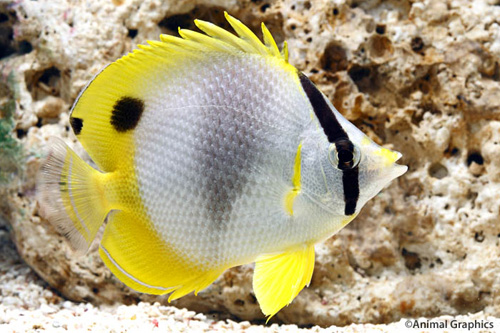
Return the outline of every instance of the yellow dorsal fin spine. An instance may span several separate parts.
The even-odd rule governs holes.
[[[186,40],[205,45],[210,48],[219,51],[228,52],[232,50],[232,46],[223,41],[212,38],[204,34],[196,32],[191,30],[185,29],[181,29],[179,28],[178,32],[181,37]]]
[[[156,48],[161,48],[169,50],[170,49],[191,49],[195,50],[200,48],[200,43],[190,40],[173,36],[167,35],[160,35],[161,42],[155,41],[148,41],[148,44]],[[143,44],[138,46],[142,48]]]
[[[288,63],[289,53],[288,49],[288,45],[287,41],[284,41],[283,49],[282,49],[281,53],[282,57],[285,61],[286,62]]]
[[[248,53],[250,53],[273,56],[288,62],[288,51],[286,41],[282,51],[280,52],[272,35],[264,24],[262,24],[262,30],[264,38],[264,43],[246,26],[240,21],[225,12],[226,19],[238,35],[238,36],[209,22],[201,20],[195,20],[194,22],[197,27],[207,35],[205,35],[186,29],[180,29],[179,33],[182,38],[165,35],[160,36],[161,40],[166,43],[179,46],[185,45],[190,48],[194,48],[206,50],[207,47],[223,51],[230,52],[235,49]],[[190,43],[182,44],[189,41]]]
[[[262,21],[261,27],[263,34],[264,43],[272,54],[276,57],[281,57],[281,56],[280,52],[272,35],[268,29]]]
[[[269,54],[269,51],[253,32],[239,20],[231,16],[226,12],[224,14],[226,19],[235,31],[240,37],[242,39],[248,43],[259,53],[263,55]]]
[[[214,39],[222,41],[242,51],[246,51],[251,53],[255,53],[255,51],[250,45],[240,38],[229,32],[209,22],[204,21],[200,20],[195,20],[195,25],[201,30]]]

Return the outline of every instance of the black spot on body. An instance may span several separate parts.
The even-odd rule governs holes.
[[[70,117],[70,121],[71,127],[72,127],[75,134],[75,135],[79,135],[81,132],[83,125],[83,120],[80,118],[74,117]]]
[[[345,215],[351,215],[355,213],[358,199],[359,199],[359,183],[358,179],[359,171],[358,166],[354,166],[354,147],[352,142],[346,138],[341,138],[335,142],[338,156],[338,168],[343,171],[342,177],[345,206]]]
[[[137,126],[142,114],[144,107],[144,102],[140,99],[126,96],[121,98],[117,101],[113,107],[111,118],[110,122],[116,131],[121,132],[125,132],[133,129]]]

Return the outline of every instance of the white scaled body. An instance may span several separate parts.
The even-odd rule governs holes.
[[[232,265],[255,260],[256,256],[263,253],[282,251],[299,240],[306,241],[313,235],[314,224],[299,223],[285,211],[284,201],[286,193],[291,189],[294,159],[305,128],[312,123],[307,98],[300,90],[291,73],[278,66],[274,60],[243,53],[239,56],[215,55],[206,61],[184,61],[175,69],[166,68],[164,73],[157,73],[158,82],[151,80],[151,95],[146,97],[148,112],[144,114],[134,133],[136,147],[135,162],[140,194],[152,223],[164,239],[189,258],[202,265],[211,266]]]
[[[402,155],[378,146],[339,114],[326,98],[307,77],[288,63],[288,48],[280,52],[268,30],[263,26],[264,44],[242,23],[226,14],[227,19],[239,37],[207,22],[196,21],[197,26],[207,35],[180,29],[181,38],[162,36],[162,42],[153,42],[109,65],[87,85],[76,101],[71,114],[71,124],[78,138],[101,171],[94,170],[62,143],[57,142],[42,169],[39,185],[42,213],[68,238],[75,251],[86,252],[105,217],[109,216],[100,247],[101,258],[116,276],[129,286],[142,292],[161,294],[172,292],[171,299],[204,289],[228,268],[255,261],[254,291],[264,313],[270,317],[290,303],[311,279],[314,265],[314,244],[331,236],[354,218],[366,202],[380,191],[388,182],[404,173],[407,168],[394,163]]]

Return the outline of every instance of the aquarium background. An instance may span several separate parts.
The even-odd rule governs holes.
[[[406,0],[266,1],[187,1],[124,0],[68,1],[2,1],[0,7],[0,324],[10,329],[94,329],[123,330],[143,327],[232,330],[267,327],[252,290],[252,264],[230,269],[198,296],[190,295],[168,304],[166,297],[137,294],[113,277],[97,255],[97,242],[85,257],[74,256],[62,237],[39,215],[35,194],[35,176],[46,151],[48,137],[59,136],[82,156],[86,155],[70,129],[68,111],[82,88],[102,67],[149,40],[157,40],[160,34],[177,34],[177,27],[196,29],[192,21],[198,17],[228,28],[222,12],[229,11],[261,37],[260,23],[264,21],[280,46],[288,41],[291,63],[311,78],[341,113],[376,142],[403,153],[402,163],[410,169],[366,205],[357,219],[332,238],[316,247],[316,264],[311,285],[272,319],[270,323],[291,324],[314,330],[335,325],[348,329],[369,330],[376,323],[381,330],[398,330],[412,317],[437,322],[493,320],[500,315],[500,2],[491,0],[415,1]],[[273,326],[284,331],[295,326]]]

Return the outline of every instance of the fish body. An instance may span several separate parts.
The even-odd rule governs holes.
[[[150,294],[171,293],[170,300],[207,288],[224,270],[238,265],[255,262],[254,291],[264,313],[270,317],[289,303],[311,279],[314,263],[314,245],[337,232],[355,217],[366,202],[380,191],[386,184],[406,171],[406,167],[395,164],[401,155],[377,145],[342,116],[308,78],[288,63],[288,50],[279,51],[269,31],[263,26],[264,44],[240,21],[225,14],[238,37],[208,22],[195,21],[204,34],[183,29],[179,31],[182,38],[162,35],[159,42],[154,41],[111,64],[93,78],[78,97],[72,109],[70,121],[76,136],[100,170],[93,169],[62,142],[56,141],[40,172],[39,195],[42,213],[66,236],[74,249],[82,253],[87,251],[104,219],[109,215],[99,251],[102,259],[118,278],[133,289]]]

